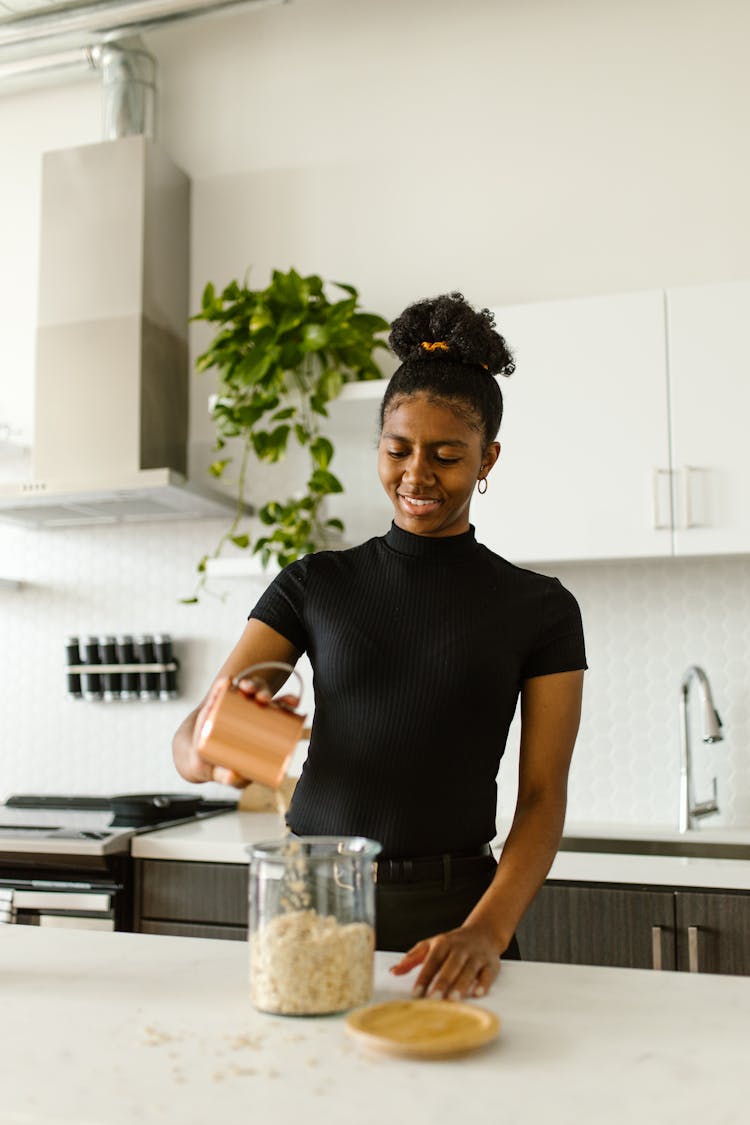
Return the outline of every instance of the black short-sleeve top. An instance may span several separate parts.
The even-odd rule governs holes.
[[[558,580],[515,566],[476,542],[473,528],[461,535],[435,538],[414,535],[393,525],[388,533],[349,550],[316,552],[288,566],[274,580],[248,616],[264,622],[309,656],[313,669],[315,712],[307,759],[287,818],[291,830],[300,835],[364,835],[381,842],[384,856],[404,858],[460,851],[488,842],[495,834],[496,777],[523,679],[587,667],[581,617],[576,599]]]

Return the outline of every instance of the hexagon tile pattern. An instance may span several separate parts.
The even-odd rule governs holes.
[[[22,588],[1,587],[3,736],[0,800],[15,792],[95,793],[190,789],[173,770],[170,747],[172,733],[185,713],[198,702],[244,625],[245,618],[267,579],[214,579],[198,605],[184,605],[178,600],[193,591],[196,561],[213,546],[224,527],[222,521],[181,521],[165,526],[135,525],[32,532],[0,526],[0,577],[22,578]],[[745,557],[571,564],[548,567],[578,597],[584,618],[588,658],[582,723],[571,772],[568,819],[577,822],[624,822],[676,827],[678,805],[680,680],[687,666],[696,663],[708,672],[724,728],[724,741],[710,747],[695,741],[697,798],[708,797],[713,775],[717,777],[720,814],[703,823],[707,826],[750,826],[750,565]],[[181,699],[169,703],[91,704],[69,700],[65,693],[64,644],[67,634],[171,632],[180,662]],[[516,782],[518,726],[514,721],[500,777],[500,808],[504,817],[512,814]],[[312,700],[309,667],[305,666],[309,714]],[[205,793],[227,795],[219,786],[206,786]]]

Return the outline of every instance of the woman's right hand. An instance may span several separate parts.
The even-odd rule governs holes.
[[[296,710],[300,702],[300,697],[293,693],[274,697],[266,682],[260,677],[246,677],[237,681],[236,687],[248,698],[253,698],[260,704],[265,706],[273,699],[275,704],[289,710]]]
[[[198,783],[211,781],[237,788],[244,788],[251,782],[230,769],[207,762],[201,755],[198,748],[200,734],[209,708],[216,692],[228,677],[233,677],[241,670],[253,664],[261,664],[268,661],[278,661],[294,666],[300,654],[286,639],[259,621],[250,619],[239,642],[222,668],[216,681],[204,701],[189,714],[176,731],[172,745],[175,766],[182,777],[188,781]],[[257,676],[241,678],[237,685],[244,695],[264,705],[271,701],[273,693],[268,684]],[[299,702],[297,696],[288,694],[277,698],[274,701],[294,710]],[[286,676],[277,672],[277,688],[282,686]]]
[[[199,748],[200,736],[207,714],[213,703],[216,694],[226,681],[221,677],[213,686],[203,703],[193,712],[179,729],[173,741],[174,760],[179,772],[186,780],[197,783],[210,781],[241,789],[250,784],[250,780],[231,769],[208,762],[201,756]],[[268,685],[260,679],[244,678],[237,683],[237,688],[249,699],[255,699],[260,705],[267,705],[273,697]],[[293,694],[286,694],[275,699],[275,703],[292,710],[298,706],[299,698]]]
[[[175,734],[172,746],[175,765],[181,776],[186,780],[194,783],[215,782],[237,788],[245,788],[250,781],[230,769],[208,762],[202,757],[198,748],[200,733],[209,707],[213,699],[217,683],[200,706],[188,715]]]

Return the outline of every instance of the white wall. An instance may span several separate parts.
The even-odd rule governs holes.
[[[172,26],[146,38],[160,65],[160,142],[194,179],[192,290],[194,308],[205,280],[223,283],[252,267],[251,279],[262,284],[270,268],[294,266],[357,284],[366,306],[389,317],[415,297],[460,287],[474,303],[490,305],[750,276],[750,233],[746,219],[750,171],[745,125],[750,82],[746,59],[750,9],[739,0],[392,0],[296,0],[285,6]],[[0,676],[4,718],[0,796],[22,789],[180,788],[169,761],[169,733],[200,693],[242,625],[253,593],[234,584],[228,599],[179,608],[197,558],[213,545],[219,524],[179,524],[165,529],[133,528],[33,534],[0,527],[0,574],[25,574],[31,584],[19,593],[0,592],[4,640]],[[704,662],[714,683],[728,738],[715,751],[725,823],[750,823],[750,719],[746,703],[747,624],[735,607],[747,602],[747,567],[742,560],[558,568],[584,605],[590,652],[587,710],[572,779],[571,817],[672,820],[677,794],[676,689],[687,662]],[[100,97],[95,79],[77,84],[0,97],[0,328],[0,420],[29,431],[31,418],[41,152],[99,139]],[[171,629],[186,665],[182,703],[111,708],[70,704],[63,696],[62,649],[66,632]],[[212,434],[205,407],[211,379],[194,377],[191,463],[198,472]],[[193,328],[193,355],[206,337]]]

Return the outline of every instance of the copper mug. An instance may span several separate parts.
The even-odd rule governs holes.
[[[216,682],[209,698],[199,735],[198,748],[201,757],[212,764],[230,768],[243,777],[277,790],[284,779],[289,761],[301,737],[305,716],[274,700],[264,705],[243,694],[238,685],[240,681],[261,668],[282,669],[296,676],[302,693],[302,681],[295,669],[286,663],[271,661],[251,666],[232,678],[224,677]]]

